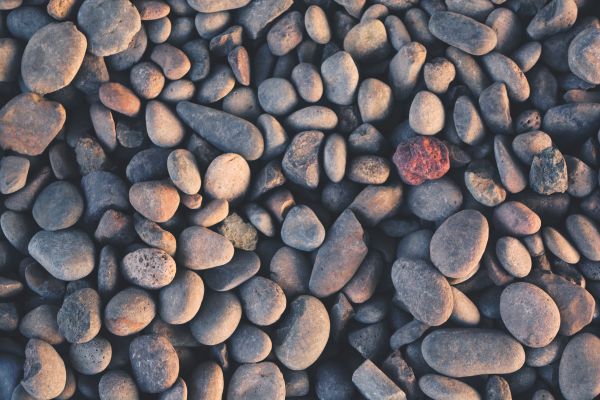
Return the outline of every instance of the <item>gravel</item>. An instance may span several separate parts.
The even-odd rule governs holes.
[[[582,400],[600,397],[597,301],[600,295],[600,65],[600,21],[594,0],[26,0],[0,0],[0,337],[0,399],[286,399],[553,399]]]

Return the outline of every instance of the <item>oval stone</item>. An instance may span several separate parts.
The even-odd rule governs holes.
[[[503,291],[500,298],[500,312],[502,320],[510,333],[518,340],[526,346],[535,348],[547,346],[557,335],[560,325],[560,316],[558,308],[550,296],[537,286],[524,282],[518,282],[509,285]]]
[[[147,289],[159,289],[169,284],[174,279],[176,271],[176,264],[172,257],[164,251],[156,248],[142,248],[127,254],[123,259],[121,271],[126,279],[134,284]]]
[[[149,220],[160,223],[168,221],[175,213],[179,205],[180,199],[178,192],[172,185],[166,182],[158,181],[148,181],[133,184],[130,188],[129,193],[129,200],[132,206],[141,214]]]
[[[188,268],[195,270],[207,269],[217,267],[226,264],[233,258],[234,250],[232,243],[223,236],[206,228],[197,226],[193,226],[184,230],[180,235],[178,239],[178,261]]]
[[[404,258],[400,258],[394,262],[391,273],[392,281],[396,290],[397,297],[405,308],[418,320],[430,326],[439,326],[448,320],[453,310],[453,297],[450,286],[445,277],[426,261],[422,260]]]
[[[233,374],[229,382],[227,393],[227,400],[248,400],[261,399],[284,400],[286,391],[284,377],[277,365],[271,362],[264,362],[253,364],[244,364],[238,367]]]
[[[568,51],[568,62],[571,72],[585,81],[595,85],[600,84],[600,66],[598,62],[600,58],[600,30],[596,27],[591,27],[579,33],[570,43]]]
[[[87,45],[86,37],[82,34],[72,22],[51,23],[38,30],[31,38],[25,48],[21,62],[21,72],[23,80],[28,89],[39,94],[44,94],[54,92],[70,84],[75,77],[83,61]]]
[[[506,374],[518,371],[525,363],[525,353],[521,344],[506,334],[497,330],[473,328],[463,328],[461,329],[440,329],[431,333],[425,337],[421,346],[423,358],[430,367],[440,373],[451,377],[458,378],[490,374]]]
[[[431,34],[442,41],[468,53],[474,55],[483,55],[489,53],[496,47],[497,39],[495,31],[487,26],[465,15],[453,12],[445,11],[438,11],[433,14],[429,20],[428,26]]]
[[[275,333],[274,350],[278,360],[291,370],[304,370],[316,362],[324,349],[329,337],[330,327],[329,315],[323,304],[316,298],[305,294],[295,299],[289,306],[287,315],[283,319]]]
[[[591,399],[596,397],[600,392],[600,339],[595,335],[591,333],[582,333],[572,338],[567,345],[562,355],[559,366],[558,375],[558,382],[562,393],[567,400]]]
[[[233,292],[209,292],[206,293],[199,311],[190,324],[190,329],[195,339],[202,344],[210,346],[221,343],[228,339],[235,331],[242,317],[242,307],[240,301]]]
[[[475,210],[463,210],[451,216],[444,221],[435,232],[430,242],[430,255],[432,263],[446,276],[452,278],[461,278],[469,275],[477,266],[482,256],[487,244],[489,233],[489,227],[486,218],[479,212]]]

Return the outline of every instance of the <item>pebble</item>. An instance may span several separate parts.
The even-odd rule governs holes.
[[[509,331],[515,338],[528,347],[537,348],[544,347],[551,343],[558,333],[560,325],[559,309],[550,296],[538,287],[530,283],[518,282],[507,286],[503,291],[500,298],[500,312],[503,322]],[[524,315],[531,316],[523,319]]]
[[[319,154],[324,135],[322,132],[309,130],[298,134],[293,138],[284,155],[281,165],[285,176],[293,182],[309,189],[314,189],[319,185],[320,175],[320,167]]]
[[[482,398],[475,389],[469,385],[458,380],[435,374],[428,374],[422,376],[419,380],[419,387],[425,394],[433,399],[440,399],[452,397],[468,400],[478,400]]]
[[[234,332],[238,326],[242,315],[242,306],[239,300],[235,294],[231,292],[206,292],[199,311],[190,323],[190,329],[195,339],[200,343],[206,345],[215,345],[223,342],[229,338]]]
[[[538,193],[546,195],[550,195],[554,193],[564,193],[568,187],[568,183],[567,166],[564,158],[560,151],[554,147],[550,147],[533,156],[529,177],[529,183],[532,189]]]
[[[6,150],[11,150],[24,155],[36,156],[44,152],[50,143],[58,134],[63,127],[66,119],[66,112],[64,107],[59,103],[45,99],[40,95],[33,93],[23,93],[8,101],[0,110],[0,147]],[[35,115],[37,117],[32,120],[31,115]]]
[[[522,102],[528,99],[530,95],[530,87],[526,77],[523,72],[513,60],[506,56],[498,52],[491,52],[482,57],[483,64],[486,70],[492,79],[497,82],[501,82],[505,84],[509,98],[517,102]]]
[[[86,375],[92,375],[97,374],[105,370],[108,366],[112,356],[112,348],[110,342],[103,337],[97,336],[97,337],[88,342],[81,344],[74,344],[69,347],[69,358],[72,364],[72,366],[76,371]]]
[[[481,320],[481,315],[476,305],[471,300],[471,299],[453,286],[451,287],[453,298],[453,308],[450,316],[450,320],[459,325],[466,326],[475,326],[479,324]]]
[[[178,149],[171,152],[167,160],[167,167],[171,180],[177,188],[186,194],[192,195],[199,192],[201,184],[201,178],[196,161],[192,153],[187,150],[182,149]]]
[[[409,209],[420,218],[430,221],[438,221],[443,220],[458,211],[463,202],[463,195],[458,186],[454,181],[447,177],[443,177],[439,179],[426,181],[416,186],[412,186],[408,191],[406,199]]]
[[[184,101],[177,104],[177,113],[182,120],[203,138],[216,147],[225,152],[230,151],[238,154],[250,161],[258,159],[262,155],[264,148],[264,140],[259,130],[251,123],[236,116],[203,106]]]
[[[239,294],[244,314],[249,321],[260,326],[266,326],[271,325],[279,320],[285,309],[287,301],[282,289],[274,282],[264,277],[256,276],[251,278],[240,286]]]
[[[568,187],[567,189],[568,193],[574,197],[584,197],[590,194],[596,185],[597,181],[597,175],[594,170],[581,160],[571,156],[564,156],[567,165],[568,179]]]
[[[496,47],[497,41],[496,32],[487,26],[461,13],[446,11],[440,11],[433,14],[429,21],[428,27],[431,33],[438,39],[467,53],[472,55],[481,56],[491,52]]]
[[[235,370],[230,380],[226,396],[228,400],[246,400],[262,398],[266,399],[281,400],[285,399],[285,383],[283,375],[277,365],[271,362],[261,362],[253,364],[242,364]]]
[[[512,152],[506,139],[497,135],[494,139],[494,156],[502,184],[507,191],[511,193],[518,193],[524,190],[527,185],[527,177],[525,173]]]
[[[528,132],[515,136],[512,142],[512,148],[516,156],[523,162],[528,165],[531,165],[535,155],[539,154],[552,146],[552,140],[549,135],[544,132],[537,130]]]
[[[271,259],[269,270],[270,279],[279,285],[288,298],[293,298],[299,295],[308,293],[308,284],[310,277],[311,267],[307,259],[304,254],[297,250],[286,246],[284,246],[277,250]]]
[[[522,278],[528,275],[531,270],[532,266],[531,258],[527,249],[518,239],[508,236],[503,236],[496,243],[496,254],[501,265],[508,273],[518,278]]]
[[[358,86],[359,74],[357,67],[350,53],[343,51],[339,51],[326,59],[321,65],[321,74],[325,87],[325,95],[328,100],[337,105],[348,105],[353,102],[356,90]]]
[[[84,201],[78,189],[73,185],[66,181],[57,181],[45,187],[36,198],[33,206],[32,213],[33,217],[38,225],[46,230],[54,231],[68,228],[74,225],[79,220],[83,213],[84,207]]]
[[[324,305],[313,296],[303,295],[298,297],[289,305],[289,309],[275,333],[274,346],[274,351],[278,360],[291,370],[304,370],[313,364],[319,357],[324,349],[329,337],[330,327],[330,320]]]
[[[307,9],[304,15],[304,23],[307,34],[313,41],[319,44],[327,44],[331,39],[331,29],[325,11],[317,5],[310,5]]]
[[[134,378],[140,390],[147,393],[159,393],[171,387],[175,382],[179,373],[179,359],[175,350],[167,338],[157,335],[143,335],[135,338],[131,343],[129,347],[129,356],[131,363]]]
[[[54,398],[61,394],[66,384],[66,371],[64,362],[62,358],[50,344],[38,339],[30,339],[27,343],[25,353],[24,376],[21,385],[29,394],[35,398],[42,399],[49,399]]]
[[[297,47],[302,42],[303,36],[303,15],[297,11],[294,11],[287,13],[282,17],[272,26],[267,35],[266,40],[272,54],[279,57],[284,56]]]
[[[359,62],[372,61],[376,62],[383,59],[389,54],[390,50],[385,25],[378,19],[367,19],[355,25],[346,35],[343,42],[344,50],[350,54],[354,60]]]
[[[577,3],[573,0],[553,0],[537,12],[527,27],[527,33],[535,40],[539,40],[563,31],[567,30],[575,23],[578,12]]]
[[[99,381],[98,388],[99,396],[101,400],[117,399],[124,398],[135,400],[139,400],[139,395],[137,387],[132,377],[127,372],[120,370],[113,370],[104,374]]]
[[[345,140],[343,136],[334,133],[334,134],[329,135],[325,141],[323,152],[323,166],[326,176],[333,182],[340,182],[343,178],[346,171],[347,153],[347,148]]]
[[[246,222],[236,213],[232,213],[226,218],[218,228],[219,233],[223,235],[226,239],[230,241],[234,247],[243,250],[254,251],[256,248],[258,240],[258,233],[252,224]]]
[[[238,202],[243,198],[249,187],[250,183],[250,169],[248,164],[242,156],[234,153],[226,153],[217,157],[211,162],[206,171],[204,177],[204,191],[209,197],[220,200],[225,200],[230,203],[234,202]]]
[[[56,319],[58,308],[54,306],[44,304],[44,305],[39,306],[30,311],[21,318],[18,329],[22,335],[30,339],[34,338],[42,340],[52,345],[58,345],[64,342],[64,337],[59,330]]]
[[[494,207],[499,205],[505,201],[506,197],[506,191],[501,184],[499,175],[493,165],[489,162],[485,160],[478,160],[469,164],[464,174],[465,185],[475,200],[480,203],[488,207]]]
[[[83,278],[92,272],[95,264],[95,249],[93,243],[87,234],[79,230],[70,229],[56,232],[42,231],[35,234],[31,239],[28,246],[29,254],[37,261],[53,276],[61,280],[72,281]]]
[[[544,243],[552,254],[564,261],[570,264],[574,264],[578,263],[580,259],[580,255],[576,248],[558,231],[554,228],[550,227],[544,227],[542,231]]]
[[[134,214],[134,229],[141,240],[148,245],[163,250],[172,257],[175,253],[176,247],[176,240],[172,233],[163,229],[157,224],[142,217],[138,214]]]
[[[196,270],[207,269],[217,267],[225,264],[232,260],[234,250],[233,245],[223,236],[208,229],[201,227],[189,227],[182,232],[178,238],[179,244],[178,261],[182,263],[185,267]]]
[[[223,372],[220,366],[214,362],[208,361],[199,364],[193,371],[189,384],[189,394],[190,398],[194,398],[209,399],[209,400],[222,398],[224,387],[224,381]],[[185,382],[180,377],[171,390],[178,388],[180,393],[177,399],[185,399],[187,396],[187,390]],[[161,398],[161,400],[166,400],[166,398]]]
[[[196,314],[200,308],[203,299],[204,291],[204,285],[202,279],[192,271],[184,270],[178,272],[174,279],[166,286],[162,288],[159,294],[159,314],[164,321],[173,325],[179,325],[190,321]]]
[[[281,228],[281,238],[285,244],[293,248],[304,251],[311,251],[317,249],[323,242],[325,238],[325,229],[314,212],[309,207],[302,205],[298,205],[289,210],[285,218]]]
[[[453,115],[454,124],[458,137],[465,143],[471,145],[475,145],[481,142],[485,135],[485,129],[483,123],[475,105],[468,96],[461,96],[456,101],[454,106]]]
[[[437,330],[427,335],[423,341],[421,347],[424,359],[430,367],[440,373],[450,377],[459,378],[487,374],[503,374],[515,372],[522,367],[525,361],[525,353],[522,346],[515,340],[501,331],[476,328],[449,328]]]
[[[409,123],[411,128],[416,132],[423,135],[434,135],[442,130],[444,126],[445,112],[441,100],[433,93],[426,91],[420,91],[415,96],[411,104],[409,114]]]
[[[70,22],[49,24],[38,30],[29,40],[25,48],[21,62],[21,72],[24,83],[32,92],[43,94],[54,92],[68,85],[75,77],[83,61],[87,45],[86,37]]]
[[[152,143],[160,147],[169,148],[176,146],[182,141],[185,135],[185,127],[169,107],[160,101],[152,100],[146,105],[145,114],[145,119],[148,136]]]
[[[149,248],[141,248],[125,255],[122,261],[122,266],[121,270],[123,275],[127,280],[136,285],[146,289],[159,289],[169,284],[174,279],[176,271],[176,267],[174,259],[164,251],[159,249]]]
[[[398,100],[406,100],[409,96],[416,85],[422,68],[425,62],[427,51],[423,45],[417,42],[411,42],[403,46],[393,58],[390,63],[390,79],[395,98]]]
[[[352,211],[346,209],[338,218],[329,229],[324,242],[317,252],[309,283],[310,291],[318,297],[324,297],[334,293],[342,288],[353,277],[367,253],[367,249],[364,239],[364,230]]]
[[[121,52],[127,49],[136,34],[141,28],[141,19],[139,13],[133,4],[127,0],[84,0],[77,14],[77,21],[79,26],[86,35],[88,42],[88,49],[91,54],[98,56],[110,56]]]
[[[568,55],[568,60],[569,68],[573,74],[587,82],[594,84],[600,84],[600,71],[594,61],[598,56],[600,49],[600,29],[596,28],[588,28],[579,33],[569,44]]]
[[[496,82],[482,90],[478,100],[481,112],[481,115],[489,129],[496,134],[512,134],[513,127],[513,123],[510,111],[510,106],[507,89],[505,83]]]
[[[508,201],[501,204],[494,209],[493,216],[494,225],[498,228],[507,233],[512,235],[521,236],[532,235],[539,231],[542,223],[540,217],[532,210],[523,203],[516,201]]]
[[[352,381],[364,397],[369,400],[383,399],[390,400],[400,400],[405,398],[405,393],[370,360],[365,360],[354,372],[352,375]]]
[[[392,281],[401,304],[418,320],[430,326],[439,326],[448,320],[452,312],[453,304],[453,299],[450,286],[444,276],[437,271],[431,264],[423,260],[400,258],[394,262],[392,269]]]
[[[264,360],[268,355],[272,348],[271,340],[267,334],[253,325],[241,323],[229,340],[231,356],[234,360],[240,363],[256,363]]]
[[[101,326],[101,301],[99,295],[94,289],[88,288],[82,288],[66,296],[62,305],[58,311],[56,319],[59,331],[69,343],[85,343],[96,337],[100,330]]]
[[[307,106],[309,107],[302,108],[294,112],[288,116],[285,122],[292,129],[298,131],[323,130],[333,130],[338,124],[339,120],[337,115],[331,108],[320,106]]]
[[[377,185],[385,183],[389,177],[390,171],[389,163],[383,157],[369,155],[355,157],[348,166],[347,177],[354,182],[364,184]]]
[[[178,208],[180,199],[178,192],[172,185],[163,181],[148,181],[135,183],[129,188],[129,200],[134,209],[147,219],[156,222],[165,222],[172,218]]]
[[[130,287],[119,292],[108,301],[104,311],[104,324],[110,333],[119,336],[128,336],[142,331],[154,318],[156,314],[156,307],[154,301],[147,292],[141,289]]]
[[[558,372],[558,381],[561,392],[567,400],[572,400],[586,398],[593,398],[600,394],[600,387],[598,367],[598,360],[600,356],[600,341],[597,336],[591,333],[582,333],[573,337],[564,349],[563,354],[560,360]]]
[[[574,214],[566,218],[566,228],[575,245],[582,255],[588,259],[594,261],[600,261],[600,232],[597,225],[592,220],[585,216],[580,214]]]
[[[431,240],[430,253],[432,263],[446,276],[452,278],[461,278],[469,275],[477,266],[482,256],[488,241],[489,227],[486,218],[476,210],[464,210],[456,213],[445,220],[435,232]]]
[[[18,191],[26,185],[27,177],[30,165],[30,161],[25,158],[14,156],[4,156],[0,161],[0,193],[5,194],[10,194]]]
[[[398,145],[393,157],[393,161],[403,182],[412,185],[419,185],[427,180],[432,180],[439,179],[447,173],[450,167],[450,162],[448,149],[443,142],[435,138],[420,136],[416,136],[403,142]]]

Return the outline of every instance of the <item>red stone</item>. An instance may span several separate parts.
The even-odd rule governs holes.
[[[443,142],[435,138],[427,136],[417,136],[399,144],[393,157],[393,161],[396,166],[401,179],[406,183],[412,185],[418,185],[427,180],[439,179],[448,172],[450,165],[450,160],[448,148]]]

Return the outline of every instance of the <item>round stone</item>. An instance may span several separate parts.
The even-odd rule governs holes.
[[[495,227],[499,228],[505,232],[513,235],[522,236],[531,235],[539,231],[541,227],[541,220],[538,215],[523,203],[516,201],[507,201],[495,208],[493,214],[493,218]]]
[[[282,315],[286,307],[286,298],[281,288],[274,282],[266,278],[260,277],[253,277],[241,286],[239,292],[240,297],[245,316],[253,323],[260,326],[267,326],[276,322]]]
[[[418,185],[427,180],[439,179],[447,173],[450,167],[450,160],[448,148],[443,142],[435,138],[418,135],[402,142],[398,146],[393,156],[393,161],[397,168],[398,173],[403,182],[412,185]]]
[[[66,181],[58,181],[46,186],[37,197],[33,206],[32,213],[34,219],[39,226],[46,230],[55,231],[68,228],[74,225],[79,219],[83,213],[84,207],[83,197],[77,187]]]
[[[445,277],[426,261],[422,260],[403,258],[398,258],[393,265],[391,275],[398,299],[408,311],[418,320],[430,326],[439,326],[448,320],[452,312],[453,306],[453,298],[450,286]]]
[[[591,27],[582,31],[570,42],[568,50],[568,62],[571,72],[580,78],[587,82],[595,85],[600,84],[600,66],[597,61],[600,56],[600,29],[596,27]]]
[[[139,13],[133,4],[127,0],[85,0],[79,9],[77,16],[77,21],[79,26],[87,36],[88,40],[88,51],[97,56],[109,56],[126,50],[136,34],[141,28],[141,19]]]
[[[176,265],[174,260],[169,254],[162,250],[154,248],[141,248],[125,255],[122,261],[122,266],[121,271],[123,275],[129,282],[146,289],[159,289],[169,284],[174,279],[176,271]]]
[[[200,173],[194,157],[190,151],[183,149],[177,149],[170,153],[167,160],[167,167],[171,180],[178,189],[187,194],[191,195],[196,194],[200,190],[201,182]]]
[[[443,177],[436,180],[425,181],[419,185],[410,187],[408,192],[407,201],[409,209],[420,218],[430,221],[438,221],[443,220],[458,211],[463,202],[463,195],[458,185],[448,177]]]
[[[94,375],[103,371],[107,368],[112,357],[112,348],[110,342],[102,337],[98,336],[90,341],[82,344],[74,344],[69,347],[69,357],[71,361],[71,366],[78,372],[87,375]]]
[[[167,338],[163,336],[155,335],[143,335],[135,338],[131,343],[129,347],[129,356],[133,374],[136,382],[141,391],[148,393],[159,393],[171,387],[175,382],[179,374],[179,359],[177,353]]]
[[[462,278],[469,275],[478,265],[487,244],[489,233],[489,228],[487,220],[480,212],[473,210],[463,210],[447,218],[438,228],[431,239],[430,248],[430,255],[432,263],[446,276],[452,278]]]
[[[229,202],[234,202],[242,199],[249,187],[251,174],[249,166],[246,160],[238,154],[232,153],[226,153],[217,157],[211,162],[206,171],[204,178],[204,192],[210,197],[217,199],[227,200]]]
[[[293,248],[304,251],[312,251],[318,248],[323,242],[325,238],[325,230],[317,216],[308,206],[303,205],[299,205],[292,208],[287,214],[281,228],[281,237],[284,243]]]
[[[241,323],[229,340],[228,345],[231,356],[236,362],[243,363],[256,363],[264,360],[271,352],[272,346],[271,340],[267,334],[253,325],[245,323]]]
[[[157,100],[152,100],[146,105],[145,116],[146,127],[149,139],[157,146],[165,148],[170,148],[178,145],[185,138],[185,127],[174,112],[165,104]]]
[[[524,282],[518,282],[509,285],[502,292],[500,299],[500,315],[505,326],[514,337],[526,346],[536,348],[547,346],[557,335],[560,325],[560,314],[557,306],[550,296],[540,288],[532,284]]]
[[[295,299],[290,305],[287,312],[275,333],[275,341],[274,351],[279,361],[292,370],[303,370],[315,363],[323,351],[329,338],[330,326],[329,316],[323,304],[315,297],[304,295]]]
[[[21,75],[25,84],[29,90],[41,94],[52,93],[70,84],[75,77],[83,61],[87,45],[86,37],[82,34],[72,22],[51,23],[38,30],[27,43],[21,62]]]
[[[532,266],[532,262],[531,257],[527,249],[518,239],[508,236],[499,238],[496,244],[496,254],[501,265],[508,273],[516,277],[521,278],[525,277],[530,273]]]
[[[293,85],[288,80],[281,78],[270,78],[265,80],[259,85],[257,95],[261,106],[267,113],[279,116],[288,114],[298,105],[298,97]]]
[[[98,389],[100,400],[124,399],[139,400],[139,395],[138,390],[133,379],[127,372],[119,370],[111,370],[103,375],[98,384]]]

